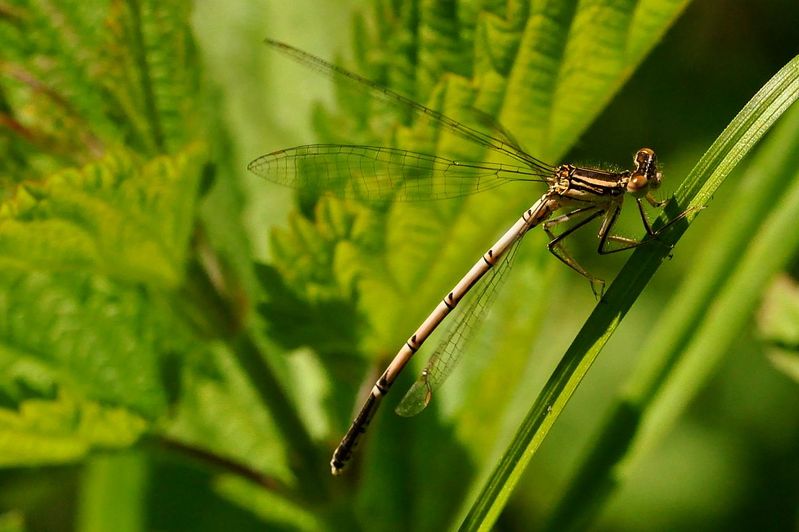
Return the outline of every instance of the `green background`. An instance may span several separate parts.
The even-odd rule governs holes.
[[[329,479],[327,459],[349,420],[360,385],[373,379],[417,321],[482,250],[542,192],[540,187],[474,200],[492,220],[469,222],[464,203],[399,207],[391,221],[373,220],[363,207],[303,198],[245,172],[248,161],[273,150],[317,141],[392,142],[396,117],[366,104],[306,67],[297,66],[261,44],[267,36],[391,82],[425,76],[401,53],[415,25],[400,17],[404,2],[260,1],[171,2],[161,11],[148,2],[95,2],[86,14],[77,4],[0,3],[3,28],[2,117],[16,117],[27,131],[2,122],[4,204],[0,248],[3,255],[2,348],[0,530],[340,530],[436,530],[457,526],[541,388],[596,302],[586,282],[547,255],[541,230],[528,235],[495,311],[468,348],[462,368],[438,394],[431,410],[411,420],[396,419],[391,410],[402,389],[381,409],[353,470],[341,479]],[[630,455],[623,479],[598,514],[572,501],[574,515],[589,515],[595,530],[793,530],[799,521],[799,391],[788,366],[795,368],[797,297],[785,275],[747,311],[745,326],[735,329],[722,359],[686,398],[685,411],[639,454]],[[544,148],[538,129],[506,109],[500,118],[536,156],[625,168],[638,147],[652,146],[664,167],[663,197],[668,197],[715,138],[758,89],[797,53],[799,6],[790,1],[713,1],[690,3],[640,65],[630,57],[606,88],[566,86],[559,113],[574,124]],[[535,530],[546,526],[587,453],[596,451],[597,434],[619,388],[626,382],[669,300],[713,248],[715,226],[735,223],[735,198],[745,193],[747,160],[718,191],[632,308],[538,451],[496,525],[497,530]],[[415,275],[402,261],[390,262],[400,283],[421,285],[412,302],[388,290],[386,278],[368,273],[384,262],[363,251],[396,243],[418,251]],[[592,272],[611,281],[627,256],[595,257],[595,235],[587,230],[569,245]],[[449,9],[504,9],[504,2],[440,2],[444,22]],[[457,220],[463,224],[453,238],[464,250],[436,253],[439,237]],[[591,63],[594,36],[576,35],[589,67],[609,73],[606,63]],[[470,68],[446,47],[430,45],[457,73]],[[19,67],[41,76],[55,97],[26,83]],[[384,23],[385,35],[353,41],[353,26],[374,30]],[[640,234],[632,215],[622,221],[622,234]],[[413,96],[426,101],[440,71]],[[786,351],[787,367],[772,363],[776,348]],[[122,35],[118,49],[103,40],[105,34]],[[147,71],[154,91],[137,92]],[[604,2],[621,11],[635,8],[631,2]],[[435,2],[405,3],[434,11]],[[578,11],[603,2],[574,2]],[[795,258],[784,269],[796,274]]]

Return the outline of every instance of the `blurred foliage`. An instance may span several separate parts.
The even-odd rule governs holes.
[[[104,2],[52,5],[20,3],[5,7],[0,30],[4,44],[1,67],[5,156],[1,159],[4,187],[0,227],[3,271],[2,324],[3,395],[5,408],[4,441],[18,451],[6,455],[6,463],[27,464],[49,464],[83,457],[92,447],[111,448],[128,447],[152,424],[167,412],[168,403],[163,371],[172,356],[199,349],[186,325],[174,314],[172,298],[184,282],[189,239],[193,230],[197,187],[206,151],[202,135],[189,136],[183,126],[197,117],[196,76],[188,69],[185,45],[191,39],[182,8],[108,4]],[[151,111],[157,127],[144,118]],[[147,56],[155,67],[140,63]],[[163,69],[166,61],[176,77]]]
[[[768,356],[774,365],[794,380],[799,381],[799,288],[795,280],[787,276],[776,279],[765,296],[758,315],[758,325],[761,338],[769,348]]]
[[[462,200],[371,208],[302,192],[293,199],[243,174],[247,161],[272,150],[311,141],[308,123],[320,141],[396,145],[468,160],[488,155],[422,120],[338,82],[325,94],[315,73],[290,66],[259,43],[267,34],[329,58],[458,119],[492,128],[483,115],[495,117],[531,154],[558,161],[579,141],[573,157],[601,156],[620,166],[640,144],[654,146],[667,161],[668,189],[757,88],[791,57],[781,40],[795,30],[796,7],[772,0],[754,9],[745,3],[687,6],[684,0],[530,2],[483,0],[428,2],[369,0],[351,15],[341,2],[215,2],[104,0],[52,2],[0,0],[0,284],[0,463],[0,529],[15,530],[413,529],[436,530],[457,525],[465,508],[593,302],[588,285],[547,256],[542,236],[530,234],[495,312],[470,348],[463,367],[423,416],[403,421],[381,411],[353,469],[343,480],[328,478],[327,456],[347,424],[358,393],[445,290],[540,191],[500,190]],[[738,344],[671,435],[665,434],[596,522],[599,529],[696,528],[730,529],[739,524],[785,530],[795,523],[798,425],[796,384],[769,365],[747,324]],[[619,383],[635,363],[635,350],[700,249],[712,245],[689,233],[669,268],[654,280],[533,462],[496,528],[529,530],[553,509]],[[768,318],[760,330],[771,343],[781,343],[791,323]],[[608,278],[618,262],[579,256]],[[682,465],[663,474],[652,466],[665,460]],[[727,201],[722,192],[708,211],[723,212]],[[593,235],[585,235],[573,247],[594,249]],[[637,235],[635,220],[623,220],[623,230]],[[790,304],[771,297],[763,308]],[[652,48],[662,46],[633,74]],[[705,498],[679,496],[704,490]],[[665,32],[685,9],[672,33]]]

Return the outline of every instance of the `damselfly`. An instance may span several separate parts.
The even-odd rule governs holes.
[[[430,335],[471,290],[469,301],[456,312],[446,333],[421,374],[395,410],[406,417],[420,413],[429,402],[434,390],[448,375],[457,361],[469,333],[483,316],[510,265],[520,240],[527,231],[541,223],[550,240],[548,248],[558,259],[590,281],[592,290],[600,298],[605,283],[592,275],[569,254],[563,245],[564,239],[593,220],[600,219],[598,253],[605,254],[631,249],[655,237],[683,215],[679,216],[656,231],[651,227],[642,202],[661,208],[665,202],[657,202],[651,191],[660,187],[661,177],[654,151],[643,147],[634,156],[632,170],[615,172],[566,164],[553,167],[528,154],[505,132],[497,126],[500,135],[494,136],[464,124],[351,72],[283,43],[267,40],[269,46],[329,77],[358,86],[374,97],[401,107],[429,120],[469,141],[514,160],[516,164],[460,161],[443,157],[387,147],[321,144],[300,146],[270,153],[251,162],[247,167],[256,174],[278,184],[369,201],[392,200],[405,201],[452,198],[474,193],[514,181],[544,181],[549,187],[454,286],[405,343],[372,388],[368,397],[331,458],[332,474],[340,474],[381,402],[402,370]],[[646,234],[641,241],[611,234],[627,195],[634,197]],[[553,229],[557,226],[568,227],[557,235]],[[554,218],[553,213],[562,209],[566,212]]]

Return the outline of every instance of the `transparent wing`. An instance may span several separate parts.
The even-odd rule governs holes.
[[[494,300],[511,266],[519,244],[522,239],[520,235],[498,264],[477,283],[468,296],[470,299],[464,307],[457,307],[444,336],[419,377],[410,388],[394,411],[399,415],[405,417],[415,416],[425,409],[432,397],[433,392],[439,387],[450,374],[461,358],[464,347],[476,327],[481,323]]]
[[[534,168],[486,162],[470,163],[393,148],[350,145],[317,144],[301,146],[277,151],[254,160],[247,167],[253,173],[270,181],[295,188],[343,197],[379,201],[387,199],[410,201],[453,198],[484,191],[513,180],[540,181],[552,175],[552,170],[544,171]]]
[[[345,82],[359,90],[380,101],[386,102],[404,109],[438,124],[465,139],[511,157],[530,167],[535,167],[542,171],[551,171],[550,165],[526,153],[512,139],[507,142],[461,123],[439,112],[424,106],[403,95],[352,72],[287,44],[270,39],[264,39],[267,45],[297,62],[315,70],[329,78]]]

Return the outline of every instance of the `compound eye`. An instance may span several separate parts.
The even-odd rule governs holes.
[[[631,177],[627,185],[627,189],[632,192],[639,191],[645,188],[647,185],[648,179],[642,174],[635,174],[631,176]]]

